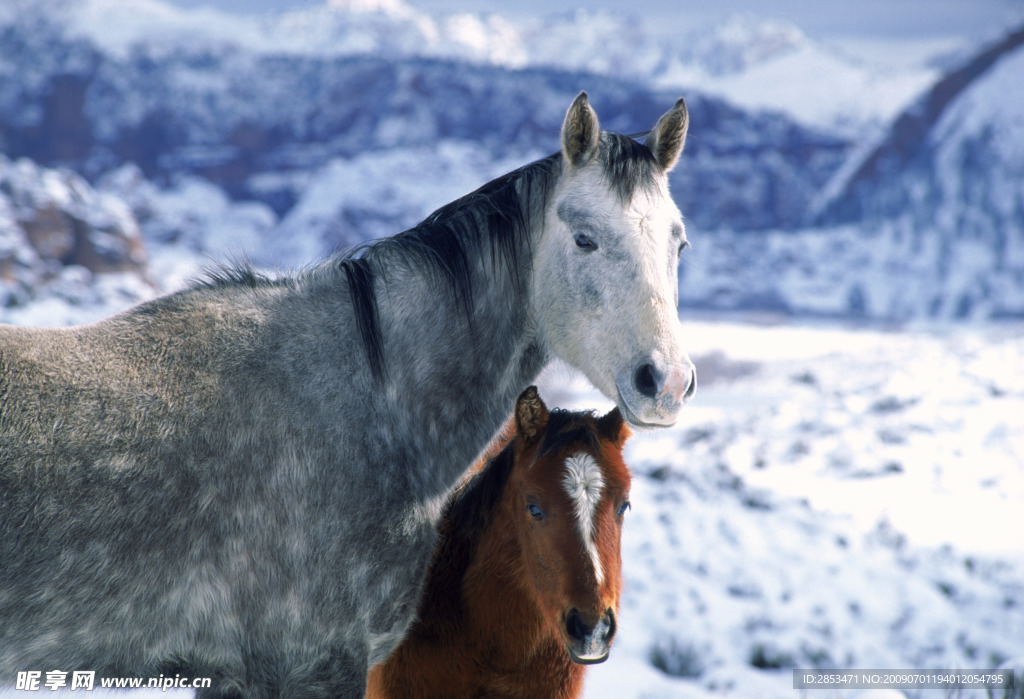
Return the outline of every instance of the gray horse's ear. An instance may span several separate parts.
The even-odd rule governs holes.
[[[620,449],[632,433],[617,406],[608,413],[597,420],[598,434],[604,439],[613,443]]]
[[[566,161],[575,166],[581,165],[590,160],[597,151],[600,133],[600,127],[596,113],[589,104],[588,97],[586,91],[581,91],[570,106],[566,114],[561,133],[562,151]]]
[[[664,171],[669,171],[674,167],[683,149],[688,127],[688,113],[684,98],[680,98],[673,107],[660,118],[645,140],[645,144],[652,152]]]
[[[528,443],[535,441],[543,434],[548,422],[549,412],[545,404],[541,399],[535,386],[530,386],[518,397],[515,409],[515,415],[516,429],[519,436]]]

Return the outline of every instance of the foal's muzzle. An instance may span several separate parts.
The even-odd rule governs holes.
[[[617,625],[614,611],[608,608],[595,623],[588,623],[583,615],[574,607],[565,618],[565,628],[569,638],[568,651],[572,660],[579,664],[594,664],[603,662],[608,658],[611,643],[617,630]]]

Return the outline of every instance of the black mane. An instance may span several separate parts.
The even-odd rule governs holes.
[[[518,248],[530,244],[529,231],[533,223],[530,218],[534,211],[529,202],[537,197],[546,199],[561,161],[560,153],[530,164],[487,183],[475,191],[436,210],[417,226],[394,236],[359,246],[339,255],[336,263],[346,274],[359,328],[373,374],[379,378],[385,373],[384,354],[377,316],[378,308],[373,288],[375,272],[371,263],[374,258],[386,252],[397,252],[434,276],[438,284],[469,317],[473,303],[472,258],[487,254],[496,273],[502,267],[518,287],[520,277]]]
[[[560,409],[554,409],[550,411],[544,437],[538,454],[542,456],[550,452],[560,450],[570,445],[581,445],[593,451],[599,450],[600,442],[596,428],[596,414],[592,411],[571,411]]]
[[[461,488],[457,490],[446,506],[443,517],[451,523],[451,530],[471,541],[475,541],[489,524],[493,511],[503,496],[504,490],[515,464],[514,447],[518,437],[514,437],[507,445]],[[596,425],[596,415],[591,411],[572,411],[556,409],[550,412],[543,439],[538,452],[538,457],[571,445],[580,445],[596,452],[600,446]]]
[[[436,210],[415,227],[390,237],[359,245],[338,255],[335,262],[346,278],[355,314],[356,322],[373,375],[380,380],[385,374],[385,355],[378,317],[379,311],[374,286],[377,273],[371,261],[385,252],[397,252],[434,277],[439,286],[470,319],[473,302],[472,270],[476,258],[486,254],[496,274],[503,268],[517,287],[521,278],[519,248],[530,244],[531,217],[543,212],[530,204],[535,199],[546,200],[561,168],[562,154],[556,153],[492,180],[475,191]],[[630,138],[614,132],[603,132],[598,156],[604,165],[607,181],[624,205],[631,200],[636,191],[653,187],[656,176],[661,171],[650,149]],[[259,288],[295,283],[291,278],[274,279],[256,272],[247,261],[214,267],[190,285],[193,289],[230,287]]]
[[[187,285],[189,289],[214,289],[228,287],[239,287],[252,289],[276,286],[291,283],[290,279],[286,278],[274,279],[256,271],[248,260],[243,260],[226,263],[220,263],[204,269],[201,277],[194,279]]]
[[[384,251],[394,251],[416,260],[425,271],[434,275],[469,319],[473,301],[472,269],[474,256],[488,255],[495,273],[503,266],[517,287],[520,279],[518,248],[530,245],[531,216],[541,212],[529,203],[536,198],[547,199],[562,164],[562,153],[556,153],[491,181],[473,192],[436,210],[417,226],[394,236],[359,246],[339,255],[336,262],[346,275],[359,329],[373,374],[379,379],[385,373],[385,354],[378,321],[378,309],[374,288],[374,270],[369,261]],[[606,178],[622,202],[628,203],[638,189],[651,189],[661,168],[648,148],[626,136],[611,132],[603,132],[599,156],[605,167]]]
[[[601,158],[605,165],[605,172],[609,185],[615,190],[622,204],[629,204],[637,190],[648,190],[654,187],[657,174],[663,172],[654,155],[650,149],[629,137],[613,132],[605,132],[601,142]]]
[[[515,444],[518,437],[513,437],[504,448],[467,482],[453,493],[446,503],[438,529],[441,538],[434,553],[434,563],[428,573],[427,584],[430,589],[431,608],[421,610],[448,624],[464,612],[463,588],[462,584],[452,584],[452,580],[463,580],[467,570],[475,558],[479,540],[490,524],[495,510],[502,498],[515,464]],[[593,414],[556,410],[550,413],[544,441],[541,446],[542,452],[559,444],[566,445],[577,440],[589,445],[598,443]]]

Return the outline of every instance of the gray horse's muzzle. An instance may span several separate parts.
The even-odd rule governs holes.
[[[620,375],[616,381],[620,408],[628,421],[636,427],[667,427],[674,424],[683,405],[692,398],[696,390],[696,369],[688,358],[682,363],[664,364],[648,356],[637,363],[628,377]]]

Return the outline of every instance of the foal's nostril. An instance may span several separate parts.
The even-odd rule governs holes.
[[[697,381],[696,372],[695,368],[691,368],[691,373],[690,382],[683,396],[683,401],[689,400],[695,393],[697,386]]]
[[[616,616],[613,610],[609,608],[605,614],[605,621],[607,625],[607,629],[604,635],[604,641],[609,642],[614,638],[617,628]]]
[[[581,642],[585,641],[593,631],[593,627],[586,624],[581,618],[576,608],[573,608],[566,617],[566,629],[569,635],[574,641]]]
[[[636,370],[634,374],[634,386],[639,393],[650,398],[654,398],[660,393],[661,387],[659,379],[660,374],[651,362],[647,362],[640,365]]]

